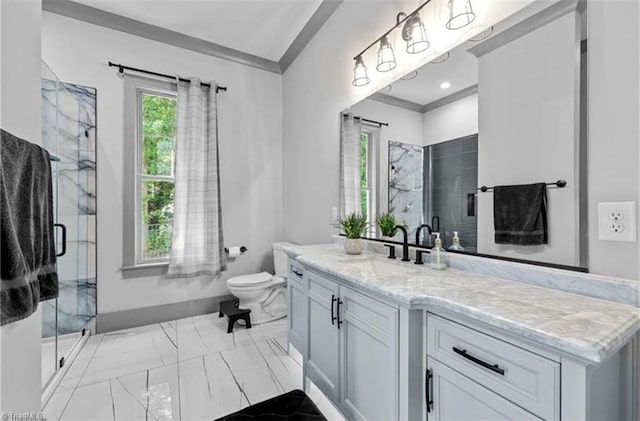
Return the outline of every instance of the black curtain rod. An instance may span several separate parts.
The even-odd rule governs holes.
[[[171,75],[150,71],[132,67],[114,63],[110,61],[108,63],[109,67],[117,67],[121,73],[124,73],[124,70],[134,71],[135,72],[147,74],[171,79],[175,80],[177,78]],[[227,91],[227,87],[221,86],[216,86],[216,94],[220,91]],[[191,80],[183,78],[179,78],[180,81],[187,82]],[[212,85],[205,83],[201,83],[202,86],[210,87]]]
[[[360,119],[362,121],[370,123],[376,124],[382,127],[383,126],[389,126],[389,123],[380,122],[373,120],[367,119],[359,116],[355,116],[352,118],[356,119]],[[349,114],[343,114],[344,118],[345,117],[349,116]]]
[[[559,181],[548,183],[545,184],[548,186],[555,186],[559,188],[564,188],[567,184],[568,183],[564,180],[557,180]],[[495,189],[492,187],[482,186],[477,189],[478,190],[484,192]]]

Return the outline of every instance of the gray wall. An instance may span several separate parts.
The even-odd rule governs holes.
[[[598,240],[597,203],[611,201],[639,201],[640,133],[638,122],[640,111],[639,95],[640,91],[640,51],[638,47],[640,35],[640,5],[638,1],[608,0],[589,2],[588,20],[589,136],[588,190],[589,210],[589,265],[593,273],[604,273],[636,279],[640,277],[640,248],[637,243],[623,243]],[[640,214],[636,224],[640,223]]]
[[[41,65],[40,60],[41,38],[41,0],[23,0],[19,1],[0,1],[0,127],[35,144],[41,144]],[[41,308],[28,318],[0,327],[0,413],[12,411],[21,412],[32,412],[39,411],[41,407]]]
[[[538,246],[495,245],[493,233],[493,194],[489,192],[478,195],[478,252],[482,253],[570,265],[579,265],[579,188],[578,184],[579,118],[579,31],[577,14],[572,12],[479,57],[479,125],[478,184],[487,186],[551,182],[562,179],[567,181],[567,188],[548,190],[548,212],[549,244]]]
[[[472,215],[468,215],[467,202],[469,193],[475,198],[477,182],[478,160],[478,134],[424,147],[424,174],[425,178],[424,213],[424,222],[431,225],[433,216],[440,216],[440,231],[444,247],[448,248],[452,243],[453,231],[457,231],[462,245],[466,251],[474,252],[477,248],[477,217],[474,210]]]
[[[183,302],[228,294],[225,280],[232,276],[273,269],[271,244],[282,239],[282,170],[282,127],[283,111],[281,75],[232,62],[45,12],[42,16],[43,22],[42,55],[61,80],[97,88],[98,147],[97,204],[98,221],[97,232],[97,305],[100,314]],[[168,279],[163,275],[123,277],[123,195],[126,185],[134,180],[124,179],[123,157],[128,143],[133,141],[124,129],[124,83],[105,62],[109,59],[128,65],[168,73],[214,80],[230,89],[218,97],[220,145],[220,159],[222,210],[226,246],[246,246],[249,252],[229,263],[229,270],[213,280],[208,277],[188,279]]]

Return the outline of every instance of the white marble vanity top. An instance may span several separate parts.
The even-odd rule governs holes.
[[[603,362],[640,329],[640,309],[631,306],[533,285],[496,278],[453,269],[439,271],[397,260],[390,260],[379,254],[366,252],[358,256],[348,256],[341,247],[333,245],[285,246],[286,253],[303,264],[384,296],[411,307],[431,306],[441,308],[466,316],[516,335],[595,363]]]

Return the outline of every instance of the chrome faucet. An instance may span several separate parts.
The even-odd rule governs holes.
[[[409,256],[408,234],[406,227],[399,225],[395,227],[395,229],[399,229],[402,231],[403,235],[403,240],[402,257],[401,261],[405,261],[406,262],[410,261]]]
[[[416,231],[415,243],[416,245],[420,245],[420,235],[423,228],[427,228],[430,236],[433,232],[434,232],[432,227],[430,225],[426,224],[421,224]]]

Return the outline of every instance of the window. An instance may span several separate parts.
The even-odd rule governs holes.
[[[122,273],[125,278],[144,276],[158,276],[167,272],[172,235],[172,225],[174,196],[175,136],[177,116],[177,87],[175,82],[165,81],[127,74],[124,79],[124,94],[123,181],[123,258]]]
[[[362,131],[361,136],[360,171],[361,201],[361,213],[366,216],[371,230],[370,234],[373,234],[375,219],[375,195],[373,177],[374,175],[372,162],[374,162],[373,158],[374,150],[374,133]]]
[[[149,263],[168,260],[171,246],[174,199],[175,134],[176,122],[176,95],[144,88],[137,88],[137,120],[138,133],[137,137],[136,200],[137,211],[136,220],[137,243],[136,263]]]

